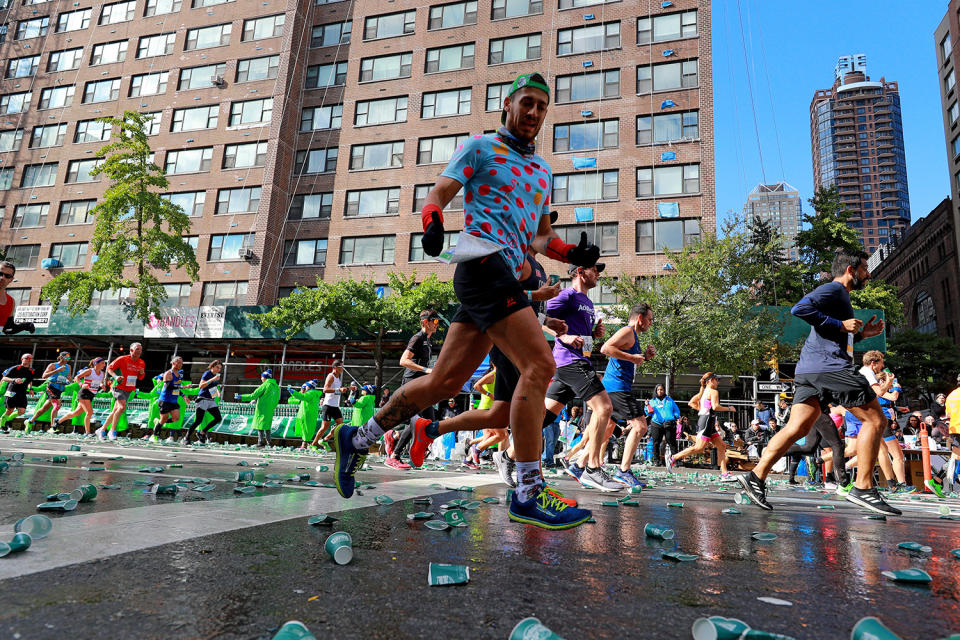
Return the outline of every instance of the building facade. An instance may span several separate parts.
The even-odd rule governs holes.
[[[772,184],[758,184],[749,194],[743,210],[745,219],[748,223],[755,220],[762,220],[768,223],[772,229],[779,233],[783,241],[783,257],[794,262],[799,258],[795,238],[801,228],[802,216],[802,202],[798,190],[785,181]]]
[[[955,50],[952,43],[960,41],[960,0],[951,0],[945,15],[935,31],[934,36],[944,128],[944,138],[947,155],[947,165],[950,181],[950,191],[953,204],[953,219],[952,226],[955,231],[956,253],[960,256],[960,215],[960,123],[960,105],[958,101],[960,97],[956,88],[956,79],[957,69],[960,64],[960,49]]]
[[[815,189],[834,186],[839,190],[843,204],[854,213],[850,223],[859,233],[865,249],[872,252],[911,225],[900,103],[897,82],[873,81],[866,74],[866,56],[862,54],[840,57],[835,70],[835,81],[830,89],[817,90],[810,104],[810,125]]]
[[[714,172],[710,4],[705,0],[679,0],[638,7],[627,2],[508,0],[420,3],[398,0],[388,8],[374,1],[128,0],[124,2],[0,0],[0,214],[0,245],[18,266],[17,280],[7,290],[22,304],[38,304],[41,286],[62,270],[89,268],[93,218],[88,212],[109,185],[91,176],[96,152],[111,135],[95,118],[133,110],[154,115],[150,132],[156,163],[168,172],[170,198],[192,215],[192,239],[201,268],[199,282],[191,286],[181,271],[162,276],[172,304],[271,304],[297,287],[352,276],[387,282],[387,272],[451,275],[452,269],[421,255],[419,210],[430,187],[464,136],[497,129],[506,86],[520,73],[539,71],[551,82],[551,105],[537,148],[553,168],[552,205],[560,212],[558,231],[572,241],[585,229],[600,247],[611,275],[662,274],[665,247],[680,248],[715,230]],[[446,225],[452,239],[462,226],[463,192],[447,208]],[[123,292],[103,293],[94,303],[114,304],[126,297]]]

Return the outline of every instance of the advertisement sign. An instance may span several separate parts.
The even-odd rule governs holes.
[[[332,362],[339,357],[335,355],[329,355],[318,358],[301,358],[287,359],[283,371],[284,384],[295,381],[306,381],[316,378],[322,381],[330,369]],[[268,368],[273,368],[275,378],[279,381],[280,372],[278,364],[270,364],[267,359],[252,357],[247,357],[242,375],[244,379],[259,380],[261,372]]]
[[[177,337],[182,338],[194,338],[198,317],[198,307],[163,307],[159,317],[151,313],[148,321],[144,326],[144,337],[171,338]]]
[[[226,306],[201,306],[198,311],[195,335],[198,338],[222,338],[224,329],[226,314]]]
[[[41,305],[37,306],[18,306],[15,311],[14,318],[14,323],[32,322],[38,328],[45,328],[49,327],[52,309],[51,305]]]

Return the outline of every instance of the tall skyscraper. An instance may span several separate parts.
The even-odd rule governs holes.
[[[835,69],[835,81],[830,89],[817,90],[810,105],[810,124],[815,188],[836,186],[840,192],[843,204],[855,214],[850,223],[860,232],[865,249],[871,252],[910,226],[910,211],[899,95],[897,82],[873,81],[866,74],[866,56],[862,54],[840,57]]]
[[[766,222],[781,235],[784,243],[783,256],[790,260],[796,260],[798,255],[795,243],[795,238],[801,227],[802,202],[798,190],[786,182],[779,182],[772,184],[759,184],[750,193],[744,207],[744,215],[747,222],[759,219]]]
[[[553,100],[537,146],[554,171],[551,204],[560,212],[559,233],[574,242],[585,229],[601,247],[608,274],[628,276],[663,273],[663,247],[680,248],[715,228],[712,72],[710,4],[707,0],[679,0],[642,5],[603,0],[504,0],[421,3],[399,0],[388,7],[372,0],[231,0],[82,0],[68,4],[39,0],[0,0],[0,74],[0,245],[18,265],[17,279],[8,290],[21,304],[39,302],[39,288],[60,270],[89,268],[93,221],[88,212],[108,186],[90,175],[94,153],[110,136],[94,118],[131,109],[156,115],[150,132],[157,163],[169,173],[171,198],[193,216],[193,240],[201,267],[201,282],[191,287],[177,270],[164,277],[172,305],[272,303],[299,285],[362,276],[384,284],[388,271],[452,274],[452,268],[424,258],[420,246],[420,209],[427,192],[464,136],[497,129],[506,88],[518,74],[538,70],[549,79]],[[447,226],[451,239],[462,226],[463,192],[448,207]],[[115,303],[122,293],[100,295],[97,303]],[[52,270],[42,267],[43,258],[57,259]]]

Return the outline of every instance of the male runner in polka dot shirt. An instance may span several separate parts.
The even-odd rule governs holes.
[[[496,134],[470,138],[458,151],[429,194],[421,214],[424,230],[422,244],[425,254],[438,257],[444,245],[443,208],[464,188],[465,231],[500,246],[489,254],[457,263],[453,285],[461,305],[452,322],[433,371],[402,386],[367,424],[360,427],[338,426],[334,439],[337,456],[336,487],[345,498],[353,494],[355,470],[361,468],[369,446],[385,431],[417,414],[423,408],[457,394],[495,344],[518,369],[520,375],[512,397],[510,423],[513,433],[518,485],[509,508],[510,520],[551,529],[569,529],[589,520],[590,511],[570,506],[543,485],[539,470],[545,392],[554,371],[553,357],[520,280],[528,246],[549,258],[586,267],[596,264],[600,248],[587,243],[585,232],[578,245],[564,243],[551,226],[547,213],[552,173],[544,160],[535,153],[535,139],[543,124],[549,103],[549,86],[541,74],[533,73],[519,76],[510,86],[501,118],[504,125]],[[415,438],[423,436],[429,420],[418,420]]]

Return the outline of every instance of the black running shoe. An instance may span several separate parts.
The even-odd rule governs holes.
[[[879,514],[900,516],[902,512],[885,502],[875,487],[864,490],[853,487],[845,499],[859,506]]]
[[[765,481],[756,476],[751,470],[745,474],[739,475],[736,478],[752,501],[765,510],[771,510],[774,508],[767,501],[765,495]]]

